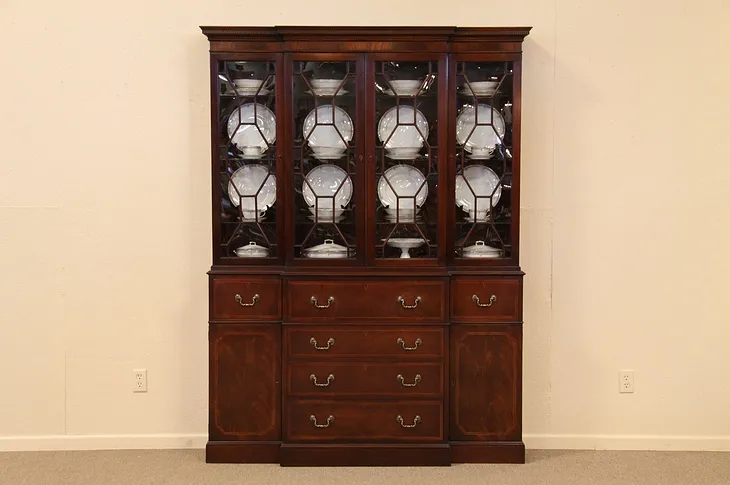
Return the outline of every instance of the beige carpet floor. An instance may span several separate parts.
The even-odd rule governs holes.
[[[285,468],[274,465],[221,465],[205,464],[203,450],[181,450],[177,451],[116,451],[0,453],[0,485],[51,485],[62,484],[85,485],[135,485],[139,484],[202,485],[234,484],[339,485],[371,484],[376,485],[400,484],[413,485],[447,484],[452,485],[485,484],[506,485],[602,485],[627,484],[730,485],[730,453],[563,451],[528,451],[528,463],[524,465],[457,465],[441,468]]]

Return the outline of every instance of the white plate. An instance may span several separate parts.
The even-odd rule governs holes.
[[[345,155],[346,149],[339,147],[311,147],[314,157],[320,160],[336,160],[341,158]]]
[[[332,89],[328,88],[313,88],[313,90],[307,90],[307,93],[317,96],[331,97],[334,96],[340,96],[348,93],[348,91],[344,89],[337,90],[336,92],[336,88]]]
[[[270,109],[263,105],[258,103],[247,103],[234,110],[228,118],[227,127],[228,136],[235,145],[245,153],[254,149],[256,151],[250,155],[259,156],[276,140],[276,118],[274,114]]]
[[[394,107],[388,110],[380,119],[378,125],[378,136],[381,142],[385,144],[385,149],[400,148],[415,148],[420,149],[428,135],[429,131],[429,125],[426,118],[421,111],[406,105],[401,105],[398,107]]]
[[[471,89],[466,84],[461,88],[460,93],[465,95],[481,97],[484,96],[492,96],[497,93],[497,88],[474,89],[476,90]]]
[[[329,104],[320,106],[308,114],[303,123],[303,135],[310,147],[329,148],[338,148],[344,151],[347,147],[347,145],[352,139],[354,133],[353,122],[349,115],[342,108],[335,106],[333,111],[333,105]]]
[[[232,204],[237,207],[242,204],[241,209],[245,215],[250,215],[245,218],[256,219],[256,208],[261,215],[267,208],[272,206],[276,200],[276,178],[274,174],[269,172],[269,168],[263,165],[252,164],[243,166],[232,174],[228,186],[228,193]]]
[[[317,215],[319,220],[324,221],[332,221],[333,217],[336,219],[342,219],[345,209],[343,208],[329,209],[319,208],[315,215],[315,210],[314,206],[308,206],[308,209],[312,215],[308,217],[314,218]]]
[[[240,96],[250,97],[259,96],[263,96],[267,95],[271,92],[269,89],[263,88],[259,91],[252,89],[236,88],[235,89],[235,93],[232,91],[226,94],[233,94],[237,93]]]
[[[413,160],[419,156],[420,148],[410,148],[394,148],[386,149],[386,154],[388,158],[395,160]]]
[[[427,199],[428,193],[428,185],[424,183],[425,177],[421,171],[410,165],[395,165],[385,171],[383,175],[379,178],[377,189],[378,197],[382,205],[393,210],[413,210],[423,205]],[[416,207],[413,207],[413,199],[403,199],[403,197],[412,197],[415,196]],[[397,206],[398,197],[402,198]]]
[[[455,197],[457,206],[470,213],[473,219],[474,212],[476,209],[478,221],[483,215],[486,219],[486,213],[489,209],[489,201],[488,197],[492,195],[492,207],[496,207],[501,197],[501,187],[500,180],[496,173],[488,167],[481,165],[469,165],[463,171],[463,173],[457,175],[456,182]]]
[[[322,79],[314,78],[309,80],[309,84],[314,88],[321,89],[319,88],[332,89],[336,89],[341,86],[345,84],[345,79]]]
[[[335,165],[325,164],[316,167],[309,172],[306,176],[306,180],[302,183],[302,192],[305,202],[311,207],[310,211],[314,213],[314,208],[315,202],[318,202],[317,207],[318,211],[335,209],[335,212],[344,207],[350,202],[353,189],[351,180],[348,174],[341,168]],[[336,206],[333,209],[333,200]]]
[[[487,104],[479,104],[477,111],[472,105],[466,105],[457,118],[456,134],[457,142],[465,148],[467,152],[471,152],[475,151],[480,155],[485,155],[495,148],[495,146],[502,143],[501,139],[505,134],[505,122],[499,111]],[[477,115],[479,120],[474,121]]]

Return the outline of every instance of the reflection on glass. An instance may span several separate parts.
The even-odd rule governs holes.
[[[456,228],[455,253],[458,258],[479,258],[483,259],[508,258],[511,254],[511,238],[512,133],[513,67],[511,62],[458,62],[456,69],[457,101],[456,138],[457,143],[456,164]]]
[[[276,217],[276,134],[275,63],[266,61],[243,61],[221,61],[218,66],[219,146],[219,159],[221,190],[221,248],[223,258],[277,258]]]
[[[438,62],[414,62],[386,61],[376,63],[374,88],[375,93],[376,137],[375,144],[376,208],[375,259],[412,258],[433,258],[437,256],[438,241],[437,226],[438,218],[436,188],[438,181]]]
[[[295,258],[322,258],[341,259],[354,258],[356,254],[354,183],[356,167],[356,127],[354,122],[356,69],[354,61],[330,62],[295,61],[293,68],[293,124],[294,142],[292,158],[294,167],[295,215]]]

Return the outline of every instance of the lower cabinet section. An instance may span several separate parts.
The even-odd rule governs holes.
[[[358,441],[443,441],[443,409],[441,401],[411,401],[379,402],[307,400],[289,400],[286,410],[285,441],[330,441],[335,440]]]
[[[210,394],[209,435],[206,456],[208,462],[277,463],[284,465],[448,465],[452,463],[524,463],[524,450],[521,431],[522,325],[517,323],[473,323],[433,325],[371,326],[354,324],[322,325],[230,322],[209,324]]]
[[[450,439],[454,441],[470,440],[487,441],[502,440],[506,441],[521,440],[522,325],[518,324],[490,324],[484,325],[466,324],[462,325],[454,324],[450,330],[451,415],[450,424]]]
[[[211,324],[209,330],[209,382],[210,394],[209,435],[212,440],[250,440],[277,441],[281,439],[280,415],[281,391],[281,326],[277,324],[227,324]]]

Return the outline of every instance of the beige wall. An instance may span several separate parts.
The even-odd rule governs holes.
[[[206,273],[210,260],[207,42],[198,25],[343,24],[533,25],[524,47],[523,266],[526,272],[525,301],[524,430],[528,447],[730,448],[730,313],[724,275],[730,270],[728,218],[730,211],[730,138],[727,133],[730,108],[728,59],[730,6],[726,0],[661,0],[600,2],[553,0],[435,2],[375,0],[368,2],[263,2],[264,10],[253,9],[257,2],[221,1],[33,2],[6,0],[0,5],[0,299],[0,449],[136,446],[198,446],[204,443],[207,420]],[[636,370],[636,394],[618,395],[617,370]],[[131,368],[149,369],[149,393],[131,393]]]

